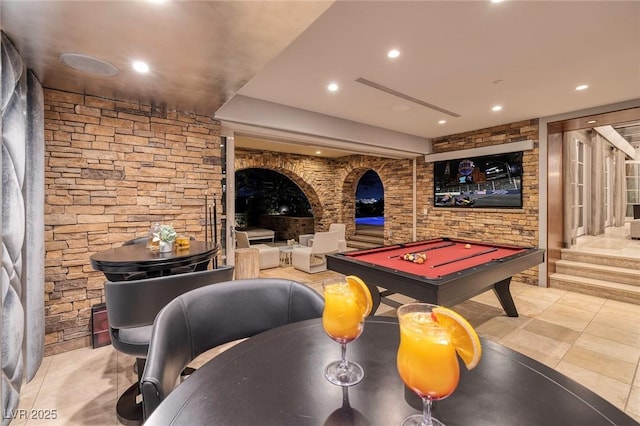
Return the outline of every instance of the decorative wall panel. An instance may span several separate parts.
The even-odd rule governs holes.
[[[2,354],[2,424],[8,424],[11,420],[11,413],[17,409],[23,376],[22,346],[24,333],[24,310],[21,302],[22,284],[22,251],[24,239],[24,201],[22,195],[22,187],[24,180],[25,150],[25,102],[26,82],[21,57],[3,33],[1,46],[2,56],[2,231],[2,267],[1,271],[2,299],[2,323],[0,347]]]
[[[41,363],[44,352],[44,281],[45,259],[44,234],[44,112],[44,99],[42,86],[33,73],[28,70],[27,75],[27,101],[26,156],[25,183],[23,192],[25,204],[25,233],[23,279],[23,287],[22,302],[25,312],[25,336],[24,345],[25,377],[27,382],[33,378]]]
[[[2,263],[0,273],[1,291],[1,302],[0,347],[2,370],[1,400],[2,404],[2,425],[9,424],[18,407],[21,386],[25,375],[25,362],[28,381],[34,376],[42,360],[44,341],[44,159],[44,116],[42,87],[32,74],[27,75],[21,57],[3,32],[1,43],[1,80],[2,118],[0,122],[2,131],[1,168],[2,180],[0,203],[1,211],[1,255]]]

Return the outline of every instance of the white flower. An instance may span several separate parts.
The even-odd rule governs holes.
[[[155,242],[159,241],[168,242],[172,242],[176,239],[177,234],[175,230],[172,225],[160,225],[157,232],[153,233],[153,241]]]

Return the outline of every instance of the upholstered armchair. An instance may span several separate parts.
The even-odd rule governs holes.
[[[332,223],[329,227],[329,232],[337,232],[339,236],[338,245],[338,252],[342,252],[346,251],[347,247],[346,240],[346,225],[341,223]]]
[[[292,263],[295,268],[308,273],[316,273],[326,270],[326,259],[324,255],[339,252],[339,243],[340,237],[338,232],[316,232],[309,247],[297,247],[292,250]]]
[[[141,424],[143,419],[143,409],[138,397],[140,393],[139,379],[142,375],[152,334],[152,325],[156,316],[161,309],[178,296],[194,289],[233,279],[234,266],[222,265],[218,269],[128,281],[106,281],[104,286],[110,336],[114,349],[128,355],[136,357],[138,381],[121,394],[116,404],[116,414],[119,421],[126,425]]]
[[[332,223],[329,227],[329,232],[337,232],[339,236],[338,245],[338,252],[342,252],[346,251],[347,247],[346,240],[346,225],[339,223]],[[313,242],[313,238],[309,238],[306,245],[311,246]]]
[[[317,292],[300,283],[283,279],[247,279],[227,282],[200,288],[177,297],[160,312],[155,319],[148,357],[141,380],[145,419],[156,409],[175,387],[180,373],[191,361],[204,352],[225,343],[253,336],[264,331],[290,323],[321,317],[325,301]],[[170,423],[172,419],[161,419],[161,423]],[[216,403],[216,401],[201,401],[200,403]],[[178,386],[188,385],[187,380]]]
[[[271,268],[278,267],[280,263],[280,253],[278,248],[269,246],[265,244],[250,244],[250,241],[248,233],[243,231],[236,231],[236,244],[237,248],[251,248],[258,249],[259,253],[259,267],[261,270]]]

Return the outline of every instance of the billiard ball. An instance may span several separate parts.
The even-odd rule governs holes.
[[[465,247],[466,249],[470,249],[471,247],[471,245],[470,244],[466,244]]]

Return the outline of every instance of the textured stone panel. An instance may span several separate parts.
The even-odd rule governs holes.
[[[211,118],[190,113],[164,110],[137,103],[104,99],[48,89],[44,89],[45,129],[46,258],[45,275],[45,356],[90,345],[89,321],[85,319],[90,306],[104,302],[103,292],[104,274],[91,268],[89,257],[95,252],[121,245],[126,240],[146,234],[150,225],[155,222],[173,223],[177,230],[204,240],[204,193],[221,193],[221,174],[219,124]]]

